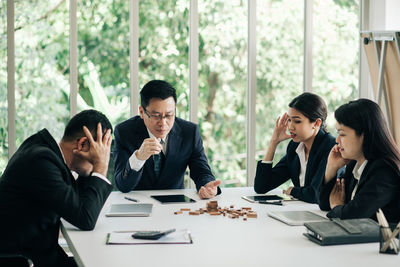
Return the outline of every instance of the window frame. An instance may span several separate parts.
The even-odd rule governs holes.
[[[256,137],[255,109],[256,103],[257,80],[256,75],[256,34],[256,26],[257,22],[256,15],[257,0],[248,0],[248,37],[247,96],[246,116],[247,120],[246,131],[246,151],[247,157],[246,161],[247,185],[252,187],[254,180],[256,163],[255,159],[256,153],[255,141]],[[8,132],[8,157],[12,157],[16,150],[16,127],[15,122],[16,118],[15,95],[15,51],[14,28],[14,1],[7,0],[7,70]],[[190,0],[189,19],[189,86],[190,90],[189,107],[189,118],[193,123],[198,123],[198,72],[199,50],[198,27],[199,23],[198,0]],[[139,0],[130,0],[130,28],[130,42],[129,46],[130,54],[130,116],[138,115],[139,97],[139,61]],[[77,113],[78,84],[78,45],[77,12],[77,0],[69,0],[70,35],[70,117]],[[304,18],[303,91],[309,91],[312,87],[312,49],[313,27],[312,23],[313,9],[313,0],[304,0]],[[359,96],[369,97],[371,89],[368,68],[365,55],[362,49],[360,37],[359,57]],[[369,28],[369,0],[361,1],[359,14],[360,22],[360,31]]]

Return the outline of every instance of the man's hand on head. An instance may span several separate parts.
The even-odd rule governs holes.
[[[140,148],[139,149],[136,153],[136,155],[137,159],[142,160],[146,160],[151,156],[155,154],[159,154],[160,153],[162,149],[162,144],[161,146],[160,141],[155,138],[148,138],[144,140]]]
[[[84,150],[78,147],[78,148],[73,150],[74,154],[81,157],[90,162],[93,166],[93,172],[96,172],[106,176],[110,157],[110,150],[112,139],[111,133],[111,129],[108,129],[103,137],[103,135],[101,123],[98,123],[97,132],[97,137],[96,142],[91,133],[87,127],[83,125],[83,130],[89,143],[89,147],[88,150]]]
[[[201,187],[198,193],[200,198],[203,199],[208,199],[213,197],[217,194],[218,190],[218,186],[222,183],[221,182],[220,180],[214,180],[216,181],[212,181]]]

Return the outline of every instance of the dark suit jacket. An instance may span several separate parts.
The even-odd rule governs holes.
[[[137,172],[131,169],[129,162],[129,157],[140,147],[144,140],[149,137],[147,129],[143,121],[139,116],[135,116],[121,123],[115,127],[115,170],[114,175],[116,184],[119,190],[123,192],[128,192],[134,190],[184,189],[184,175],[188,165],[190,169],[190,176],[196,184],[197,191],[202,186],[215,179],[208,164],[205,154],[199,130],[196,124],[177,118],[169,134],[168,138],[167,153],[164,164],[159,177],[155,178],[153,157],[149,158],[141,169]]]
[[[369,160],[360,178],[358,186],[353,200],[351,200],[351,195],[356,184],[356,180],[352,174],[356,161],[352,161],[346,166],[346,170],[342,178],[345,179],[345,190],[346,196],[344,205],[337,206],[331,210],[329,200],[330,193],[337,179],[333,179],[326,184],[321,185],[319,197],[320,207],[323,210],[330,210],[327,216],[331,218],[349,219],[356,218],[371,218],[376,220],[376,211],[381,208],[387,220],[396,223],[400,221],[400,177],[393,166],[381,159]]]
[[[299,175],[300,173],[300,161],[296,151],[299,144],[291,140],[287,147],[287,153],[273,168],[271,164],[263,163],[259,160],[257,167],[256,175],[254,184],[254,188],[257,193],[265,193],[277,187],[290,179],[293,181],[294,186],[291,192],[292,196],[300,200],[311,203],[317,203],[318,197],[318,188],[324,176],[327,159],[331,149],[335,144],[335,138],[331,135],[320,129],[314,140],[307,162],[304,187],[300,187]]]
[[[12,253],[21,254],[31,259],[36,266],[65,266],[67,257],[58,244],[60,216],[75,226],[83,230],[92,230],[96,223],[99,213],[113,187],[98,177],[79,177],[76,181],[64,161],[60,150],[56,142],[45,128],[36,134],[27,138],[10,160],[0,181],[0,253]]]

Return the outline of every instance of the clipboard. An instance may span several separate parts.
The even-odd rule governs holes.
[[[191,234],[187,229],[181,229],[174,232],[164,236],[159,239],[155,240],[143,239],[136,239],[132,237],[132,233],[139,232],[138,230],[130,231],[115,231],[107,234],[106,243],[108,245],[130,245],[153,244],[191,244],[193,243],[192,239]]]

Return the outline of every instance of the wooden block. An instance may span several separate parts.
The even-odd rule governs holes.
[[[248,212],[247,215],[248,218],[257,218],[257,213],[255,212]]]
[[[229,214],[229,218],[234,219],[235,217],[235,216],[231,214],[230,216]]]
[[[234,205],[230,205],[230,208],[234,208]]]
[[[191,211],[190,210],[189,215],[200,215],[200,212],[198,211]]]
[[[182,211],[175,211],[174,213],[175,215],[180,214],[182,214]]]
[[[209,212],[210,215],[215,216],[216,215],[220,215],[221,213],[217,211],[216,211]]]
[[[180,211],[191,211],[191,209],[189,208],[181,208]]]
[[[243,210],[248,210],[249,211],[253,209],[250,207],[242,207]]]

